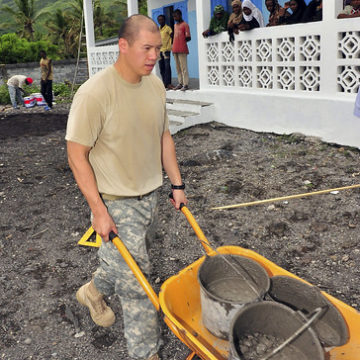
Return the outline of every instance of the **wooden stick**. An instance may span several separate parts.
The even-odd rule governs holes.
[[[359,188],[360,184],[357,184],[353,185],[342,187],[331,189],[312,192],[300,194],[285,196],[281,197],[262,200],[244,203],[225,206],[219,207],[214,207],[210,209],[212,210],[219,210],[250,206],[263,204],[272,202],[288,200],[292,199],[305,197],[309,196],[322,194],[329,193],[334,191],[338,191],[350,189]]]

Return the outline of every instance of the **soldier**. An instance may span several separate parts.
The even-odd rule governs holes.
[[[159,359],[158,354],[160,339],[157,313],[144,291],[109,238],[110,231],[118,234],[144,273],[149,274],[150,264],[145,241],[146,232],[154,217],[157,206],[157,190],[162,184],[162,165],[172,183],[173,205],[178,210],[181,203],[187,203],[181,176],[177,162],[174,143],[169,131],[165,100],[165,90],[161,80],[151,73],[157,61],[162,43],[158,26],[149,18],[142,15],[134,15],[126,19],[119,32],[119,55],[115,64],[99,72],[82,85],[74,98],[69,115],[66,137],[69,163],[79,187],[86,199],[92,212],[92,226],[103,239],[99,252],[100,264],[91,281],[80,288],[76,295],[79,302],[89,308],[92,319],[97,324],[104,327],[111,326],[115,320],[115,315],[103,299],[103,295],[119,294],[123,313],[124,329],[129,355],[136,359]]]

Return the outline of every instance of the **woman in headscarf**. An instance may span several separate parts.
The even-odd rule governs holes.
[[[280,11],[281,16],[280,17],[280,24],[294,24],[301,23],[306,9],[306,4],[304,0],[292,0],[290,1],[289,1],[284,4],[284,8]],[[290,8],[292,12],[291,16],[286,17],[285,15],[285,11]]]
[[[239,29],[238,27],[243,17],[242,10],[242,5],[240,0],[233,0],[231,4],[233,12],[230,15],[227,26],[228,31],[229,35],[229,39],[231,42],[234,41],[234,33],[237,34],[239,33]]]
[[[264,21],[263,16],[261,12],[251,1],[252,0],[244,0],[242,4],[243,14],[243,18],[238,28],[242,31],[250,30],[254,28],[260,27],[264,27]]]
[[[269,27],[270,26],[275,26],[280,24],[280,19],[282,7],[279,5],[278,0],[266,0],[265,3],[266,7],[270,14],[269,17],[269,23],[265,26]],[[286,17],[290,16],[286,9],[283,12]]]
[[[229,14],[227,13],[222,5],[216,5],[214,9],[214,15],[211,20],[210,23],[209,29],[206,30],[201,34],[205,37],[215,35],[227,30],[227,25],[229,18]]]

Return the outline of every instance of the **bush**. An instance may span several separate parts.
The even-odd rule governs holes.
[[[71,86],[70,84],[60,83],[55,83],[57,84],[53,84],[53,92],[55,96],[58,96],[70,98],[71,94]]]
[[[73,97],[80,86],[81,85],[75,85],[74,87],[73,94],[71,94],[71,90],[72,86],[71,83],[55,83],[57,84],[53,84],[53,92],[55,97],[56,95],[56,102],[60,103],[65,102],[72,102]]]
[[[8,92],[8,88],[7,85],[1,85],[0,88],[0,104],[4,105],[6,104],[10,104],[10,97]]]
[[[16,34],[12,33],[8,33],[0,36],[0,63],[8,64],[17,63],[28,62],[32,62],[39,61],[40,58],[39,55],[40,50],[44,50],[48,55],[50,57],[55,60],[59,58],[58,53],[58,47],[48,41],[42,40],[31,42],[23,38],[19,38]]]

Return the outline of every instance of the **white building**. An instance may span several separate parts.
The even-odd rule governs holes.
[[[326,141],[360,148],[360,119],[353,115],[355,99],[360,82],[360,18],[348,19],[337,19],[337,15],[342,8],[342,0],[323,0],[323,21],[318,22],[256,29],[236,35],[234,44],[229,42],[227,32],[205,39],[200,34],[208,27],[211,16],[211,8],[217,0],[188,0],[177,2],[171,2],[167,0],[148,0],[149,16],[156,17],[161,9],[171,8],[181,8],[191,29],[190,55],[188,59],[190,76],[199,78],[199,89],[185,92],[167,91],[170,105],[180,101],[184,108],[184,101],[212,104],[211,111],[203,111],[201,115],[187,114],[190,119],[181,126],[208,121],[218,121],[228,125],[252,130],[285,134],[297,132],[312,136],[317,136]],[[117,46],[95,47],[92,17],[91,0],[84,0],[90,75],[115,62],[118,53]],[[128,5],[128,14],[137,13],[137,0],[129,0]]]

